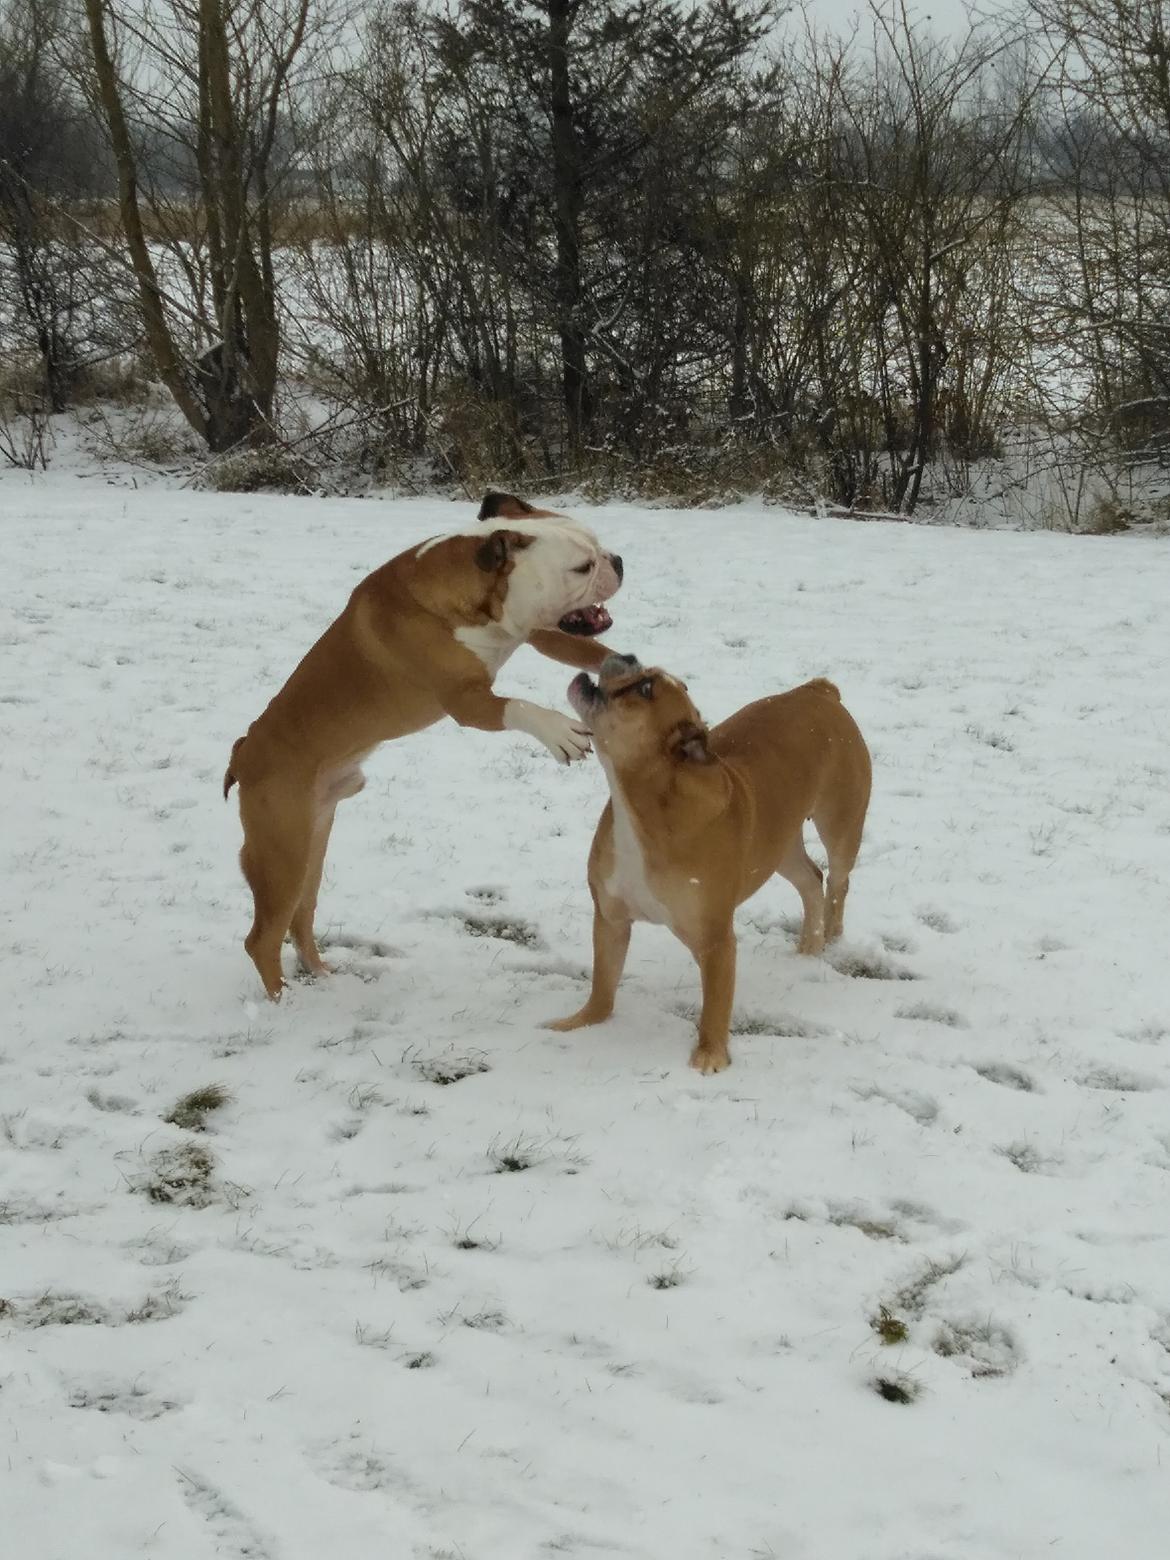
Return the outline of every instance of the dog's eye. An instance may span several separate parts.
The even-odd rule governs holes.
[[[645,699],[650,699],[653,695],[653,681],[648,679],[638,684],[638,694]]]
[[[571,572],[582,575],[590,573],[593,567],[591,563],[584,563],[584,564],[574,567]]]

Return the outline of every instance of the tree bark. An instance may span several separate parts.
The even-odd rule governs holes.
[[[570,63],[570,40],[576,9],[575,0],[548,0],[548,43],[552,129],[554,208],[553,218],[556,249],[555,289],[562,364],[562,383],[569,444],[576,454],[592,426],[594,409],[582,315],[583,292],[580,257],[580,223],[582,196],[581,154],[574,125]]]

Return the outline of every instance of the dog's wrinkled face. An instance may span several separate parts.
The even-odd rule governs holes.
[[[685,684],[662,669],[642,667],[635,656],[612,655],[603,663],[597,683],[583,672],[569,685],[568,700],[575,713],[589,726],[598,755],[620,768],[660,758],[687,763],[710,763],[706,728],[688,693]]]
[[[506,530],[491,531],[476,556],[480,568],[507,572],[506,594],[499,623],[520,639],[537,629],[558,627],[565,632],[589,637],[603,632],[613,625],[610,615],[603,604],[619,590],[623,575],[621,558],[605,551],[592,531],[564,517],[510,520]]]

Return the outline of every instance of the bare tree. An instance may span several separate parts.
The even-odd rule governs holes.
[[[886,467],[884,502],[891,508],[910,511],[918,501],[927,467],[937,453],[946,402],[951,403],[952,431],[968,443],[986,433],[975,425],[989,410],[976,384],[993,380],[1005,338],[988,330],[995,278],[987,256],[1002,252],[1026,189],[1020,155],[1028,120],[1028,94],[1012,99],[987,91],[992,65],[1007,46],[1002,32],[986,37],[975,27],[953,44],[922,39],[912,25],[903,0],[892,11],[873,5],[874,50],[842,98],[843,114],[836,145],[836,179],[846,191],[866,252],[865,278],[872,346],[870,383],[866,388],[880,412]]]
[[[158,372],[191,427],[217,452],[266,434],[272,417],[280,352],[280,332],[274,252],[276,220],[294,173],[287,133],[301,70],[310,62],[310,0],[153,0],[143,8],[111,0],[84,0],[89,36],[89,82],[105,123],[118,179],[119,214],[148,344]]]
[[[54,56],[54,43],[62,28],[63,12],[59,0],[8,0],[0,14],[0,274],[9,273],[5,292],[16,308],[14,347],[31,347],[39,363],[45,405],[52,413],[65,410],[81,370],[98,286],[92,261],[61,214],[61,204],[95,194],[104,184],[104,171],[93,147],[93,127]]]
[[[1076,357],[1088,380],[1094,435],[1105,427],[1136,462],[1170,459],[1170,14],[1162,0],[1031,0],[1031,14],[1054,52],[1052,102],[1056,127],[1047,142],[1053,176],[1051,201],[1060,229],[1051,235],[1065,260],[1066,293],[1060,301],[1060,322],[1070,357]]]

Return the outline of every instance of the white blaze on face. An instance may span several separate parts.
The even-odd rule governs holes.
[[[522,638],[536,628],[553,628],[567,613],[599,603],[613,595],[621,582],[593,532],[570,521],[543,520],[532,522],[511,522],[503,528],[532,538],[532,545],[515,553],[501,623]]]

